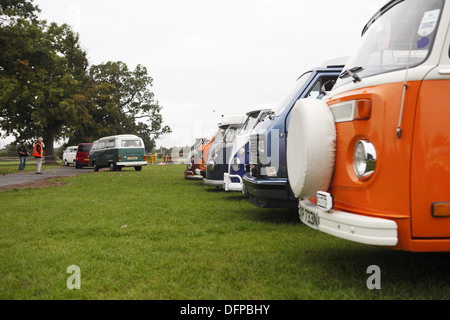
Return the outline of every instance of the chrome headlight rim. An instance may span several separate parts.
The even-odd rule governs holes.
[[[353,166],[354,172],[359,179],[366,180],[373,176],[376,168],[377,156],[375,147],[372,142],[367,139],[360,139],[355,145],[353,155]]]
[[[240,158],[234,157],[232,161],[232,169],[236,172],[238,172],[240,169],[241,163],[239,159]]]
[[[208,162],[207,165],[207,169],[210,171],[214,171],[216,163],[212,160]]]

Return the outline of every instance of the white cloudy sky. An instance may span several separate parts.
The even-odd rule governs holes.
[[[196,137],[208,134],[218,123],[221,115],[242,114],[264,104],[279,102],[290,89],[300,74],[328,59],[351,54],[357,47],[364,24],[387,0],[221,0],[36,0],[34,1],[42,10],[41,18],[53,22],[70,24],[80,35],[81,44],[87,52],[91,65],[109,61],[123,61],[132,69],[138,64],[146,66],[154,81],[153,91],[160,104],[164,107],[162,112],[165,123],[170,126],[174,132],[157,143],[165,147],[190,145]]]

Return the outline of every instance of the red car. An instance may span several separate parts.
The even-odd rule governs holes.
[[[89,153],[92,147],[92,143],[82,143],[78,145],[78,147],[75,160],[75,166],[78,170],[82,167],[90,165],[89,164]]]

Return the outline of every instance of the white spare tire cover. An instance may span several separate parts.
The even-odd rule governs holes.
[[[335,120],[331,110],[325,102],[315,99],[299,99],[293,108],[291,115],[288,131],[286,152],[288,177],[291,188],[294,194],[298,198],[310,198],[316,196],[317,191],[328,191],[334,171],[336,148],[336,133]]]

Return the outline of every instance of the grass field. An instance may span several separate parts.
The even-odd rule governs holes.
[[[0,220],[0,299],[178,299],[201,300],[260,299],[269,300],[316,299],[450,299],[450,281],[448,275],[450,253],[417,254],[395,251],[352,243],[317,232],[301,224],[296,211],[260,209],[253,206],[239,193],[226,193],[220,189],[203,187],[200,181],[188,181],[183,178],[183,165],[150,165],[139,172],[129,169],[117,172],[88,173],[60,180],[65,182],[66,186],[35,189],[16,189],[0,192],[1,213]],[[81,290],[69,290],[66,285],[67,268],[72,265],[80,266],[81,274]],[[368,290],[366,283],[368,277],[367,268],[372,265],[380,266],[381,273],[381,290]]]
[[[19,160],[16,161],[0,162],[0,175],[15,173],[21,172],[22,171],[18,171],[19,166],[20,162]],[[33,157],[28,157],[28,159],[26,163],[25,170],[23,171],[22,172],[35,172],[36,170],[36,162]],[[43,163],[42,170],[54,168],[62,166],[62,162],[56,162],[58,163],[47,164]]]

